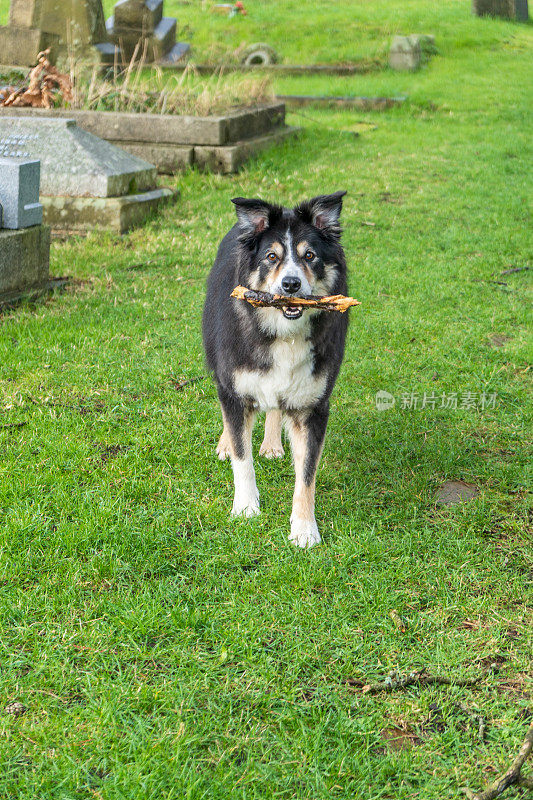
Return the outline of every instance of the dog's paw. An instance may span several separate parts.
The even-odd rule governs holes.
[[[260,456],[263,456],[268,459],[279,458],[283,458],[285,451],[282,444],[277,445],[273,445],[267,442],[263,442],[260,448],[259,453]]]
[[[231,515],[234,517],[241,516],[247,517],[247,518],[259,515],[260,513],[259,497],[257,494],[256,496],[239,498],[235,497],[233,504]]]
[[[320,543],[321,539],[316,522],[315,520],[305,520],[297,518],[291,518],[291,531],[289,535],[289,540],[295,545],[301,548],[310,548]]]
[[[231,458],[231,453],[229,440],[223,432],[220,438],[216,448],[216,452],[218,457],[221,461]]]
[[[216,452],[219,460],[223,461],[231,457],[230,448],[220,443],[217,445]]]

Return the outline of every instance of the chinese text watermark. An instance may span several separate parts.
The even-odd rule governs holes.
[[[472,410],[483,411],[490,408],[495,408],[497,400],[497,392],[476,392],[472,391],[440,393],[432,392],[402,392],[396,396],[384,390],[379,390],[375,396],[375,403],[377,411],[383,411],[391,409],[395,406],[402,410],[444,409],[449,410]]]

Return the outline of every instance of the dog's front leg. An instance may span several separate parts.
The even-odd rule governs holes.
[[[281,458],[284,454],[284,450],[281,438],[282,422],[282,412],[278,409],[274,409],[266,412],[265,429],[264,438],[259,451],[259,455],[262,455],[269,459],[276,458]]]
[[[322,451],[329,413],[328,404],[306,412],[293,413],[289,415],[287,424],[295,467],[295,486],[291,518],[291,532],[289,536],[290,541],[302,548],[310,548],[321,541],[315,518],[315,488],[316,472]]]
[[[252,433],[256,412],[244,406],[238,397],[219,390],[224,422],[224,428],[227,433],[230,446],[230,453],[234,479],[235,491],[232,511],[232,515],[243,515],[248,517],[260,514],[259,499],[259,494],[257,489],[252,454]]]

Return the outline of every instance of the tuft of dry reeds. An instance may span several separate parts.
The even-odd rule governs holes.
[[[222,112],[231,108],[251,106],[271,101],[273,97],[270,78],[266,76],[244,76],[233,73],[224,75],[223,69],[208,77],[198,75],[193,64],[188,64],[181,73],[170,75],[156,66],[146,67],[146,52],[139,54],[141,43],[139,42],[128,64],[118,64],[116,59],[112,69],[102,79],[100,67],[95,66],[90,75],[81,72],[77,75],[70,73],[74,88],[72,101],[69,107],[79,109],[123,111],[145,113],[209,115]]]

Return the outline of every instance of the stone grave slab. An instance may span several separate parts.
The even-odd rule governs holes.
[[[156,188],[156,168],[151,164],[79,128],[73,119],[57,118],[5,116],[0,117],[0,153],[9,149],[19,159],[39,159],[41,163],[41,201],[43,205],[45,222],[49,222],[53,228],[61,231],[106,228],[121,232],[140,223],[161,202],[172,196],[171,190]],[[125,205],[129,211],[127,215],[122,211]]]
[[[0,227],[11,229],[23,228],[41,224],[43,211],[39,199],[40,175],[40,164],[39,160],[27,161],[15,160],[13,156],[7,158],[0,155]]]

